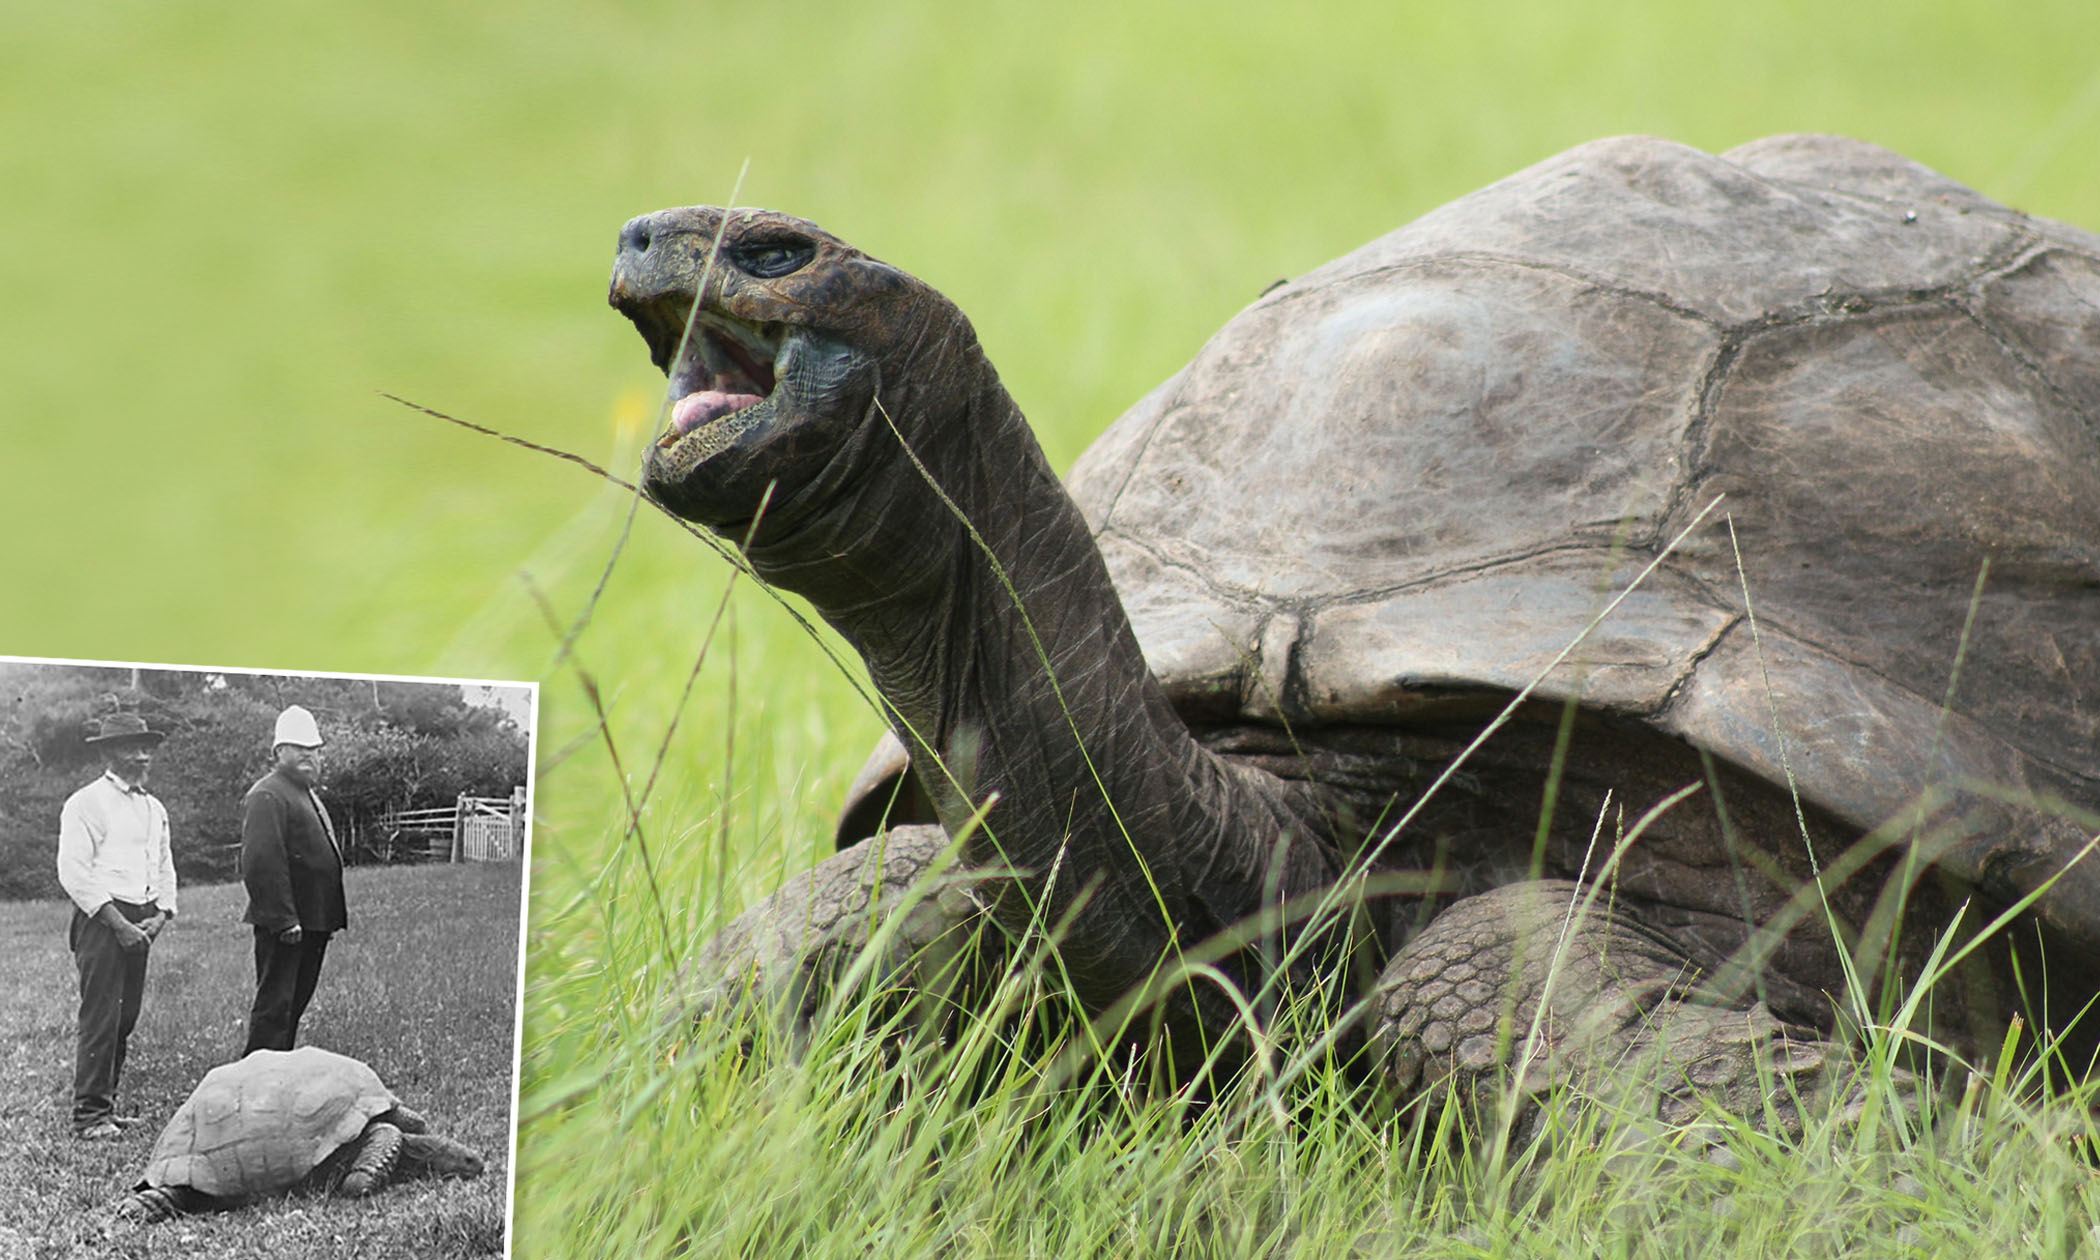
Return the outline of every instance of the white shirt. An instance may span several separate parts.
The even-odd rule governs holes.
[[[62,809],[56,869],[62,886],[81,911],[91,916],[112,899],[138,905],[156,901],[161,910],[172,914],[176,907],[176,883],[167,813],[161,802],[142,787],[133,787],[109,771],[70,796]]]

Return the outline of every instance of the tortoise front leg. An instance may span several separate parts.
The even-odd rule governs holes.
[[[399,1127],[382,1120],[373,1120],[350,1146],[344,1174],[334,1187],[334,1192],[342,1197],[361,1198],[381,1190],[392,1178],[395,1165],[401,1151],[404,1136]]]
[[[871,984],[909,994],[936,992],[953,996],[996,971],[1005,958],[1003,939],[988,912],[987,886],[994,878],[953,860],[948,835],[938,825],[897,826],[851,846],[784,884],[775,894],[751,906],[710,941],[688,966],[691,1016],[719,1019],[749,1002],[777,1014],[798,1043],[841,979],[870,946],[878,950],[866,973]]]
[[[1825,1095],[1849,1056],[1818,1033],[1782,1022],[1762,1001],[1723,1002],[1701,986],[1701,969],[1675,941],[1612,904],[1607,890],[1584,907],[1585,890],[1570,881],[1544,880],[1506,885],[1456,901],[1397,953],[1382,975],[1374,1003],[1373,1046],[1392,1082],[1406,1096],[1443,1092],[1485,1123],[1500,1103],[1514,1103],[1514,1133],[1528,1140],[1545,1096],[1564,1088],[1614,1100],[1626,1097],[1625,1088],[1653,1090],[1639,1105],[1648,1115],[1671,1125],[1695,1119],[1704,1098],[1758,1126],[1798,1135],[1801,1104]]]

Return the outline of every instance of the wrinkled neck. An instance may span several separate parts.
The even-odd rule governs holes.
[[[1303,805],[1279,780],[1226,763],[1199,746],[1151,676],[1092,535],[988,363],[976,356],[930,378],[966,384],[936,397],[891,389],[861,427],[858,449],[841,449],[858,490],[749,554],[762,577],[805,594],[862,655],[945,827],[958,833],[986,801],[996,799],[969,845],[972,861],[1013,866],[1027,875],[997,912],[1010,928],[1063,922],[1084,896],[1060,946],[1061,960],[1086,1004],[1099,1010],[1148,978],[1163,956],[1256,915],[1264,903],[1323,887],[1335,872]],[[1220,1015],[1201,995],[1167,1002],[1170,1024]]]

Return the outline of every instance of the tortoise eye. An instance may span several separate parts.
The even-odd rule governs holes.
[[[740,242],[727,251],[732,263],[747,274],[759,278],[776,278],[788,275],[806,266],[813,260],[816,249],[814,241],[796,237],[779,237]]]

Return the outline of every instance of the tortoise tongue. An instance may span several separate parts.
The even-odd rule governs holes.
[[[678,400],[671,413],[672,438],[681,436],[723,416],[756,404],[763,400],[760,395],[707,389],[693,392]]]

